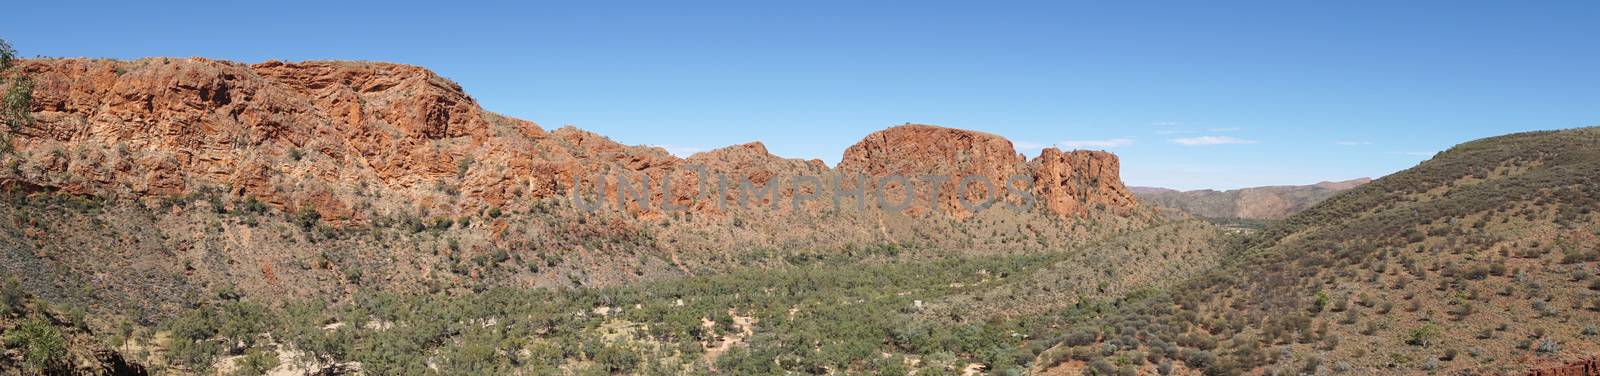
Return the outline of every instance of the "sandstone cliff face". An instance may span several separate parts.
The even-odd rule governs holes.
[[[1125,213],[1136,205],[1136,200],[1120,179],[1120,162],[1115,155],[1101,151],[1082,151],[1062,152],[1054,148],[1046,148],[1030,165],[1034,171],[1034,189],[1043,206],[1053,212],[1068,215],[1082,215],[1092,208],[1103,208],[1118,212]]]
[[[688,205],[697,212],[716,212],[715,203],[698,196],[702,188],[690,166],[704,166],[711,172],[763,183],[780,176],[830,176],[981,177],[1003,194],[1009,176],[1030,178],[1040,206],[1060,215],[1081,215],[1092,206],[1123,211],[1136,205],[1119,180],[1116,156],[1101,152],[1060,152],[1052,148],[1030,163],[1006,139],[986,133],[912,124],[874,133],[848,149],[836,170],[820,162],[773,157],[760,142],[734,146],[679,159],[658,148],[621,145],[597,134],[570,127],[547,131],[533,123],[486,112],[458,85],[423,68],[396,64],[353,62],[269,62],[252,65],[203,59],[152,58],[134,61],[49,59],[23,61],[19,69],[37,82],[33,111],[36,122],[17,133],[6,182],[52,187],[69,192],[147,199],[209,190],[254,198],[287,210],[315,210],[325,221],[357,221],[396,212],[452,215],[564,197],[575,187],[592,187],[605,174],[651,177],[653,210],[635,205],[627,211],[638,217],[659,217],[661,202]],[[926,187],[917,189],[913,214],[938,209],[962,217],[972,214],[957,204],[957,181],[944,181],[936,198]],[[671,192],[661,192],[659,182],[668,176],[675,182]],[[617,188],[614,183],[604,190],[614,200]],[[786,199],[794,194],[791,187],[779,195]],[[984,188],[974,185],[969,191],[981,195]]]

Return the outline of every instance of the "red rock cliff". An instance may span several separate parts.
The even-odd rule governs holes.
[[[655,182],[671,174],[677,182],[693,181],[684,166],[702,165],[735,178],[765,179],[780,175],[858,174],[873,177],[896,174],[915,179],[923,175],[983,176],[1001,191],[1010,175],[1030,176],[1040,205],[1062,215],[1078,215],[1097,205],[1121,211],[1135,204],[1119,180],[1116,157],[1102,152],[1061,152],[1050,149],[1030,163],[1002,137],[984,133],[922,125],[901,126],[873,133],[847,150],[836,172],[819,162],[774,157],[759,143],[734,146],[680,160],[659,148],[621,145],[597,134],[569,127],[548,132],[533,123],[486,112],[455,83],[421,67],[382,63],[317,61],[296,63],[270,62],[252,65],[204,59],[151,58],[133,61],[78,59],[41,59],[21,61],[20,71],[37,81],[32,109],[36,122],[19,130],[13,140],[16,153],[5,157],[13,166],[0,180],[54,187],[70,192],[141,198],[209,191],[256,198],[283,209],[311,208],[330,221],[360,220],[375,214],[401,212],[469,212],[490,206],[517,205],[566,194],[575,182],[587,186],[607,171],[649,175]],[[946,182],[937,202],[950,212],[965,215],[955,200],[956,181]],[[670,193],[654,192],[657,205],[665,194],[679,204],[690,200],[697,185],[683,183]],[[924,191],[917,200],[924,208],[932,198]]]
[[[612,165],[646,172],[678,161],[656,149],[624,146],[576,129],[547,133],[535,124],[486,112],[456,84],[420,67],[381,63],[323,62],[242,64],[202,59],[155,58],[132,61],[72,59],[28,60],[19,66],[37,82],[33,106],[35,123],[21,130],[16,138],[18,173],[10,177],[74,192],[142,196],[179,194],[204,189],[225,190],[287,208],[312,207],[329,219],[360,219],[366,212],[355,207],[385,204],[374,197],[408,198],[387,203],[424,209],[471,210],[480,205],[500,205],[517,196],[542,197],[558,194],[576,176],[585,176]]]
[[[1029,164],[1034,174],[1035,196],[1039,198],[1043,206],[1054,212],[1066,215],[1080,215],[1092,208],[1103,208],[1124,214],[1137,204],[1134,197],[1120,179],[1120,166],[1118,156],[1102,151],[1082,151],[1062,152],[1054,148],[1047,148]]]

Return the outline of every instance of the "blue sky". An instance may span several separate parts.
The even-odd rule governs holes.
[[[1517,131],[1600,125],[1600,2],[1135,2],[924,2],[900,4],[854,1],[686,3],[565,1],[473,6],[399,2],[206,2],[73,4],[65,1],[12,3],[0,33],[24,55],[108,57],[199,56],[242,61],[329,59],[388,61],[426,66],[460,83],[489,110],[531,120],[551,129],[568,124],[603,133],[623,143],[666,145],[680,153],[761,139],[778,155],[836,162],[844,149],[874,130],[911,121],[986,131],[1009,137],[1033,157],[1045,144],[1109,150],[1120,155],[1127,183],[1188,189],[1307,183],[1386,174],[1409,167],[1458,142]]]

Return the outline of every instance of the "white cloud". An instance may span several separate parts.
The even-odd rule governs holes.
[[[706,151],[706,149],[697,147],[664,144],[650,145],[650,146],[664,149],[669,153],[680,158],[685,158],[696,153]]]
[[[1116,139],[1093,140],[1072,140],[1062,141],[1059,145],[1070,149],[1093,148],[1111,148],[1129,146],[1136,142],[1132,139],[1126,138],[1114,138]]]
[[[1362,141],[1338,141],[1333,143],[1337,145],[1346,146],[1361,146],[1372,145],[1372,142]]]
[[[1225,128],[1209,128],[1208,131],[1213,132],[1234,132],[1242,129],[1238,127],[1227,127]]]
[[[1226,136],[1202,136],[1198,137],[1172,139],[1171,142],[1182,145],[1189,146],[1204,146],[1221,145],[1244,144],[1256,144],[1260,141],[1242,139]]]

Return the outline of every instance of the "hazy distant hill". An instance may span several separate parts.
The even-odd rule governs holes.
[[[1129,187],[1140,202],[1178,209],[1203,217],[1233,219],[1283,219],[1328,198],[1341,191],[1356,187],[1371,182],[1368,177],[1338,182],[1324,182],[1312,185],[1298,186],[1266,186],[1224,191],[1208,190],[1179,191],[1170,189],[1153,187]]]

